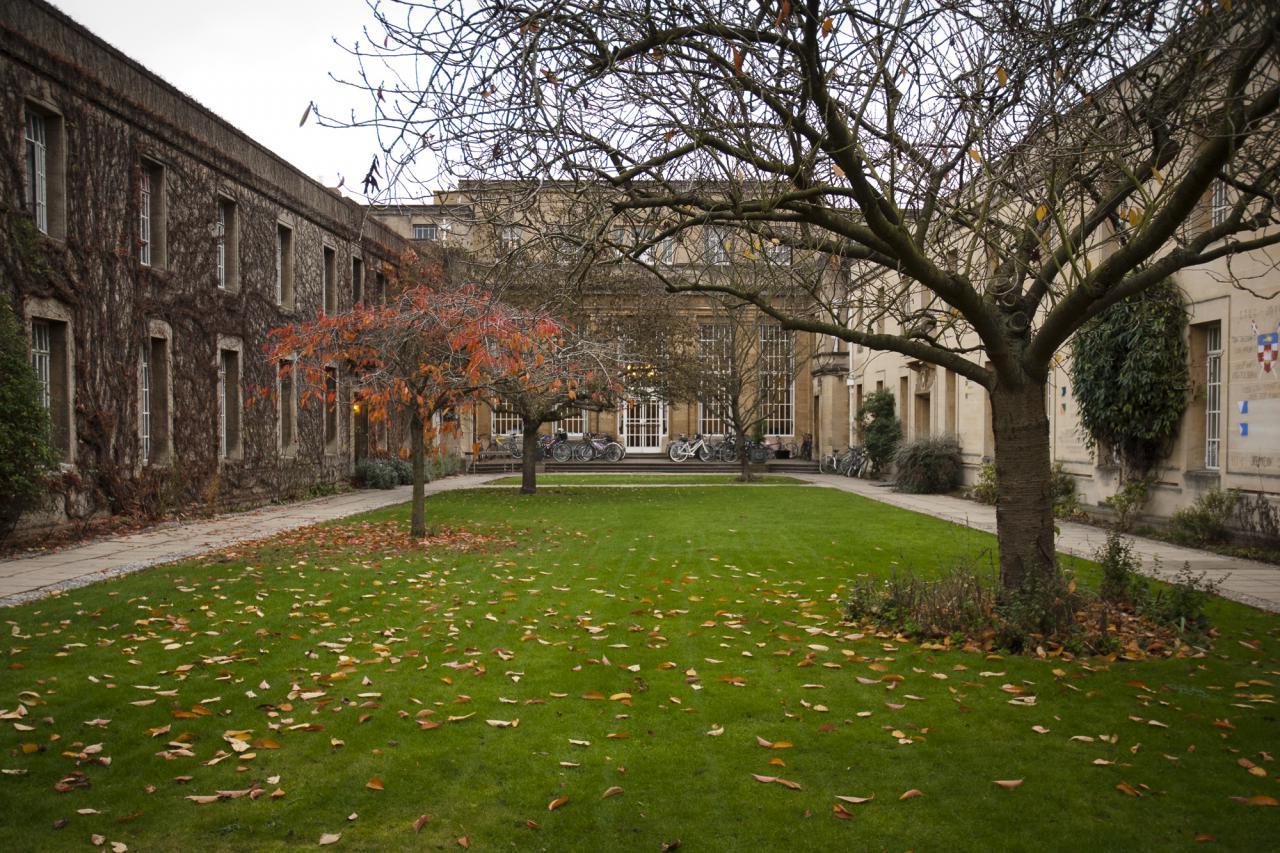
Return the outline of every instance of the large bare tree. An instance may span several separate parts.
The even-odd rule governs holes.
[[[847,267],[848,286],[813,291],[806,307],[715,277],[688,278],[680,266],[649,265],[672,288],[717,291],[755,305],[788,327],[826,334],[948,368],[984,386],[990,394],[999,489],[998,530],[1002,581],[1012,591],[1056,573],[1049,479],[1050,444],[1043,391],[1053,355],[1080,325],[1118,301],[1186,268],[1249,252],[1255,261],[1277,242],[1275,191],[1280,169],[1276,116],[1280,97],[1280,5],[1257,0],[913,0],[689,0],[675,4],[643,0],[473,0],[456,4],[376,3],[377,32],[356,46],[359,84],[377,93],[373,115],[357,120],[379,125],[391,170],[403,180],[520,178],[598,203],[606,186],[610,216],[651,229],[632,257],[665,239],[724,225],[828,254]]]

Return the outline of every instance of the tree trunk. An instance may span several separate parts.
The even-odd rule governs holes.
[[[736,447],[739,455],[740,471],[740,479],[742,483],[747,483],[751,482],[752,477],[750,468],[751,462],[746,442],[747,437],[744,430],[740,429],[736,431]]]
[[[523,429],[523,446],[521,494],[534,494],[536,490],[536,469],[538,462],[538,444],[540,424],[525,421]]]
[[[1012,388],[997,387],[991,394],[997,488],[997,535],[1002,586],[1006,594],[1024,589],[1032,582],[1053,580],[1059,572],[1055,556],[1051,479],[1049,423],[1046,409],[1046,392],[1043,384],[1029,381]]]
[[[424,424],[419,412],[415,409],[411,417],[410,432],[413,480],[411,522],[411,536],[421,538],[426,536],[425,517],[425,451],[423,435]]]

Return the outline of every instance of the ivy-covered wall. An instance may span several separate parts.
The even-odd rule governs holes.
[[[43,3],[26,0],[2,0],[0,8],[0,280],[27,325],[34,306],[56,305],[66,315],[72,342],[74,449],[63,477],[63,500],[53,515],[73,518],[96,512],[153,512],[195,503],[222,507],[302,494],[311,484],[344,476],[351,468],[352,439],[349,398],[339,404],[341,442],[326,453],[321,407],[299,408],[296,453],[279,452],[276,401],[256,398],[259,389],[275,389],[276,369],[261,354],[269,328],[316,316],[323,308],[324,246],[333,249],[338,311],[352,306],[352,257],[361,257],[367,296],[404,247],[398,237],[365,217],[364,209],[314,182]],[[140,350],[158,321],[168,326],[172,414],[171,453],[163,464],[143,466],[139,425]],[[25,113],[33,108],[49,115],[65,167],[48,188],[64,202],[63,222],[42,235],[25,203]],[[242,455],[236,459],[219,458],[218,340],[235,338],[242,344]],[[162,172],[165,216],[151,228],[165,230],[164,266],[140,264],[141,180],[145,164],[157,164]],[[233,293],[216,286],[218,200],[233,200],[238,224],[239,288]],[[276,306],[276,230],[281,223],[292,229],[295,293],[293,311]]]

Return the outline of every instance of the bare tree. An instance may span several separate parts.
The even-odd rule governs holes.
[[[1000,566],[1006,590],[1056,577],[1044,388],[1053,355],[1083,322],[1179,270],[1249,253],[1249,264],[1225,268],[1232,278],[1272,265],[1267,250],[1280,241],[1277,223],[1280,4],[1262,2],[1206,3],[1201,0],[865,0],[692,0],[671,4],[634,0],[481,0],[428,8],[409,3],[376,4],[378,36],[357,47],[360,84],[378,92],[373,115],[398,179],[528,178],[598,204],[603,192],[612,216],[654,228],[648,244],[720,224],[827,254],[849,267],[848,286],[814,294],[803,310],[769,292],[650,265],[672,290],[716,291],[754,305],[789,328],[825,334],[946,367],[984,386],[990,394],[996,450]],[[1210,193],[1220,200],[1210,216],[1202,212]]]

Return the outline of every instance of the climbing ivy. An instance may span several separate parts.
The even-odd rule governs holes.
[[[1187,313],[1182,292],[1173,280],[1167,279],[1155,286],[1116,304],[1081,328],[1072,340],[1071,378],[1088,447],[1104,446],[1114,451],[1120,459],[1123,480],[1143,479],[1169,453],[1186,408],[1189,380],[1186,332]]]
[[[26,338],[10,306],[7,296],[0,293],[0,541],[6,537],[22,512],[32,507],[45,490],[45,477],[57,467],[57,457],[49,444],[49,417],[41,401],[41,387],[28,359]]]

